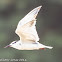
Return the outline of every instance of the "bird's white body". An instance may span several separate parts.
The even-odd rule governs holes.
[[[38,42],[36,43],[24,43],[22,44],[20,40],[15,44],[13,45],[11,44],[13,43],[9,44],[13,46],[11,46],[11,47],[15,48],[19,50],[37,50],[47,48],[52,49],[54,47],[46,46]]]
[[[15,31],[15,32],[20,38],[20,40],[18,41],[14,41],[11,43],[9,43],[11,44],[7,46],[9,46],[19,50],[39,50],[37,49],[47,48],[52,49],[54,47],[46,46],[38,42],[39,40],[39,38],[36,28],[35,24],[36,26],[36,17],[37,15],[40,10],[40,8],[43,6],[40,6],[36,8],[31,11],[23,18],[21,19],[23,20],[20,20]],[[7,47],[6,45],[5,49]]]

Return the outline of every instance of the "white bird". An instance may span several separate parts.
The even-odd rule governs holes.
[[[39,41],[39,37],[37,32],[36,29],[36,25],[35,27],[36,23],[36,17],[42,6],[40,6],[33,9],[33,10],[28,13],[25,17],[20,20],[15,31],[15,32],[20,38],[20,40],[18,41],[14,41],[10,43],[10,44],[3,48],[12,47],[19,50],[37,50],[47,48],[51,49],[54,48],[50,46],[46,46],[38,42]]]

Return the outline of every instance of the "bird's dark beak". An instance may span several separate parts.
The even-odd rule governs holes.
[[[12,45],[8,45],[3,48],[7,48],[11,46]]]

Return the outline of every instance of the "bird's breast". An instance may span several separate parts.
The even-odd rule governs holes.
[[[38,44],[22,44],[21,46],[21,50],[38,50],[39,48]]]

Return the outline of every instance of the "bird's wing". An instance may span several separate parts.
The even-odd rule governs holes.
[[[39,11],[42,6],[40,6],[36,8],[29,12],[23,19],[19,21],[18,25],[15,31],[15,33],[19,36],[23,43],[24,42],[30,42],[28,41],[33,42],[39,41],[39,37],[36,30],[36,25],[35,27],[36,23],[36,17]]]

